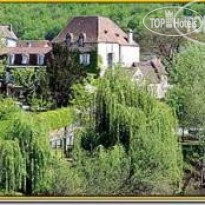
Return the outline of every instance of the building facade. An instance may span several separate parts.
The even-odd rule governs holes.
[[[76,50],[80,52],[79,62],[82,64],[87,65],[92,61],[90,53],[91,51],[95,50],[99,58],[99,65],[102,71],[107,68],[110,68],[117,64],[120,64],[124,66],[129,67],[135,62],[139,62],[139,47],[137,43],[133,40],[133,36],[132,31],[126,33],[117,25],[113,21],[108,18],[99,16],[81,16],[72,18],[59,34],[54,38],[52,42],[64,45],[68,47],[72,51]]]
[[[16,46],[12,47],[3,47],[0,52],[2,53],[0,54],[6,56],[7,60],[7,66],[10,67],[20,67],[27,66],[25,67],[33,66],[37,67],[38,66],[45,66],[46,64],[46,60],[48,56],[49,53],[52,49],[50,42],[45,40],[27,40],[23,41],[17,41]]]
[[[11,24],[10,26],[0,26],[0,35],[1,43],[2,43],[0,51],[0,55],[7,58],[7,67],[12,67],[35,66],[45,66],[46,64],[46,60],[50,51],[52,50],[52,46],[50,42],[51,41],[43,40],[18,40],[17,36],[16,35],[13,31]]]

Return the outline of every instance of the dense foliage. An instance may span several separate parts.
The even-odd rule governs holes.
[[[44,123],[45,124],[47,129],[50,131],[62,128],[63,127],[70,125],[74,120],[74,112],[72,108],[68,107],[66,108],[56,109],[56,110],[44,112],[38,114],[34,114],[34,119],[40,123]]]
[[[189,179],[195,180],[197,181],[200,176],[200,171],[202,170],[202,166],[204,166],[204,139],[205,134],[204,130],[205,122],[205,107],[204,103],[205,99],[204,89],[205,83],[205,49],[203,46],[188,44],[184,49],[184,51],[174,56],[172,68],[170,74],[170,81],[173,87],[172,88],[167,96],[167,100],[168,104],[172,106],[175,111],[176,111],[179,122],[180,127],[184,130],[189,131],[188,135],[183,133],[182,134],[182,141],[186,140],[190,140],[189,144],[183,146],[184,160],[184,168],[187,173],[189,173]],[[198,146],[193,144],[198,140]],[[194,140],[193,143],[190,139]]]
[[[6,99],[0,101],[0,178],[1,182],[0,186],[6,193],[21,192],[27,194],[35,194],[47,191],[51,189],[52,182],[51,179],[52,174],[48,169],[56,159],[51,150],[49,143],[49,131],[68,125],[72,122],[72,110],[67,108],[57,111],[51,111],[46,113],[36,114],[25,113],[18,108],[12,100]]]
[[[144,90],[136,85],[124,71],[120,70],[116,70],[107,72],[106,76],[98,81],[96,91],[90,93],[90,98],[86,98],[90,105],[87,102],[87,109],[85,109],[85,105],[83,101],[86,95],[82,95],[77,91],[75,100],[74,101],[75,105],[78,109],[79,115],[82,122],[86,129],[83,133],[81,143],[84,149],[92,153],[98,146],[102,146],[108,149],[119,144],[122,144],[130,161],[129,170],[127,174],[127,178],[123,183],[129,187],[130,192],[145,193],[165,193],[165,190],[170,193],[177,188],[181,178],[181,166],[182,162],[181,153],[177,138],[174,131],[176,127],[176,121],[170,108],[163,103],[159,102],[152,97]],[[86,91],[87,95],[90,92]]]
[[[170,108],[154,99],[144,90],[136,86],[122,70],[117,70],[113,72],[109,71],[106,75],[106,78],[96,79],[91,79],[96,88],[88,89],[82,85],[86,90],[75,90],[75,95],[74,106],[78,111],[81,124],[75,138],[73,154],[73,163],[71,164],[62,158],[58,150],[52,150],[49,146],[49,132],[72,123],[74,116],[73,110],[70,107],[38,114],[21,111],[10,99],[0,101],[0,124],[1,128],[0,133],[0,170],[1,188],[4,192],[12,194],[19,192],[26,194],[69,195],[89,194],[96,195],[117,195],[127,193],[148,194],[169,194],[178,190],[182,175],[181,170],[182,159],[180,150],[174,130],[176,126],[176,121]],[[85,96],[90,96],[86,100],[86,105],[83,100]]]
[[[150,7],[145,4],[104,4],[92,3],[94,4],[72,3],[55,4],[49,3],[37,4],[15,3],[9,4],[1,3],[0,24],[12,24],[14,30],[20,38],[25,39],[52,39],[73,16],[84,15],[99,15],[108,16],[119,24],[124,28],[127,28],[127,26],[139,29],[138,26],[142,29],[142,23],[141,21],[146,13],[150,11]],[[159,7],[159,4],[152,4],[153,9]]]
[[[79,57],[78,53],[72,53],[68,51],[67,47],[60,45],[54,45],[53,47],[53,51],[51,60],[48,62],[47,71],[49,78],[49,87],[52,94],[52,97],[57,107],[66,106],[68,105],[71,95],[72,91],[72,87],[75,83],[79,81],[85,77],[87,73],[87,70],[83,68],[83,66],[78,63],[79,61]]]
[[[49,161],[49,156],[50,156],[48,140],[46,136],[45,130],[41,124],[36,124],[32,117],[30,115],[19,110],[13,102],[9,100],[1,100],[0,121],[0,142],[1,146],[0,151],[1,151],[0,160],[1,172],[0,176],[1,180],[1,187],[7,192],[21,191],[25,193],[31,194],[39,191],[46,188],[46,168]]]
[[[40,107],[49,107],[54,106],[52,100],[50,99],[51,95],[49,85],[49,80],[45,68],[40,68],[36,69],[31,67],[27,68],[23,67],[25,68],[12,69],[12,74],[14,78],[14,82],[15,86],[22,86],[23,88],[23,93],[26,103],[27,104],[33,107],[34,109]]]
[[[204,91],[205,81],[205,60],[204,58],[205,50],[203,46],[192,45],[190,44],[185,47],[184,51],[175,56],[173,66],[170,75],[170,81],[173,85],[173,87],[170,91],[169,96],[168,94],[167,100],[175,109],[181,126],[189,128],[199,128],[204,126],[205,118],[204,119],[205,113],[205,107],[204,103],[205,99]]]

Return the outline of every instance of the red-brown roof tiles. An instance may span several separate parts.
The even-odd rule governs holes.
[[[0,49],[0,54],[10,54],[8,53],[17,54],[24,54],[22,53],[29,54],[44,54],[49,53],[52,49],[51,45],[50,47],[50,42],[45,40],[29,40],[25,41],[18,41],[17,46],[15,47],[4,47]]]
[[[30,47],[28,46],[33,47],[47,47],[51,46],[51,45],[50,41],[46,40],[19,40],[17,43],[17,47]]]
[[[73,41],[77,41],[80,33],[84,33],[86,34],[86,38],[85,42],[90,43],[98,43],[102,42],[113,43],[117,43],[121,45],[131,45],[128,41],[127,38],[127,34],[117,25],[111,20],[109,18],[98,16],[78,16],[80,17],[75,17],[70,20],[66,26],[53,40],[54,43],[59,43],[65,41],[67,32],[68,33],[72,33],[73,35]],[[133,45],[138,46],[136,42],[133,41],[132,45]]]

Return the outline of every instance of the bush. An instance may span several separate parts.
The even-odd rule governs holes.
[[[38,114],[34,114],[34,118],[37,122],[45,124],[45,127],[50,131],[62,128],[63,127],[67,127],[65,126],[71,125],[71,124],[74,120],[74,112],[72,108],[70,107],[66,107],[68,108],[63,108],[51,111],[43,112]]]
[[[114,147],[107,150],[102,147],[98,147],[90,156],[88,153],[84,155],[83,160],[81,158],[81,163],[76,165],[77,170],[84,175],[85,179],[86,187],[85,193],[89,195],[116,195],[120,193],[127,178],[129,174],[129,170],[130,162],[129,158],[126,154],[123,147],[119,145],[114,146]]]

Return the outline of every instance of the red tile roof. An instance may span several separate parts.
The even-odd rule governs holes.
[[[46,40],[19,40],[17,43],[17,47],[28,47],[30,44],[30,47],[47,47],[51,46],[51,45],[50,41]]]
[[[4,47],[0,49],[0,53],[1,55],[4,54],[12,53],[13,54],[24,54],[22,53],[29,54],[44,54],[49,53],[52,49],[51,45],[50,47],[50,42],[45,40],[28,40],[26,41],[18,41],[17,46],[18,47]]]
[[[117,43],[123,45],[131,45],[128,41],[127,38],[127,34],[117,25],[111,20],[109,18],[98,16],[78,16],[80,17],[75,17],[70,20],[66,26],[53,40],[54,43],[57,43],[65,41],[67,32],[68,33],[72,33],[73,35],[73,39],[74,41],[78,40],[79,35],[80,33],[84,33],[86,34],[86,38],[85,42],[90,43],[98,43],[102,42],[113,43]],[[133,41],[132,45],[133,45],[138,46],[136,42]]]

